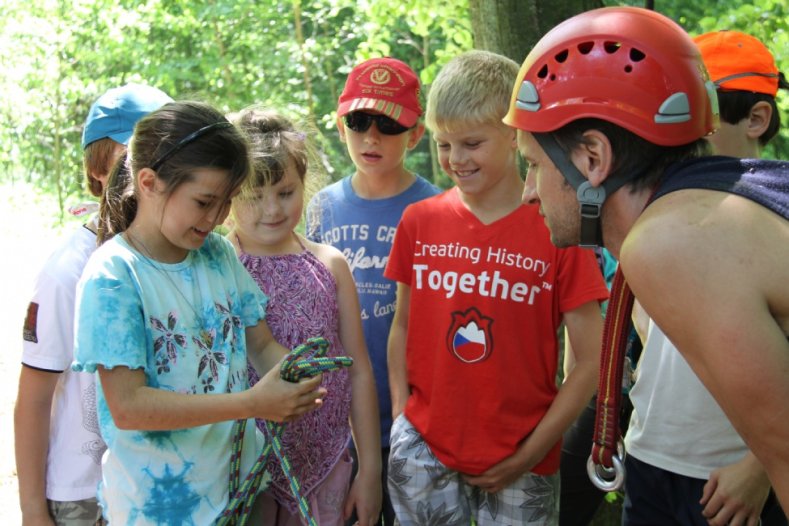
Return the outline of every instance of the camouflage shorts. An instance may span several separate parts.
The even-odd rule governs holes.
[[[60,526],[104,526],[106,523],[102,517],[101,509],[96,499],[86,499],[78,501],[56,501],[48,500],[49,511],[56,524]]]

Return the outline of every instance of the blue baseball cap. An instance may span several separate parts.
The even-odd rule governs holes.
[[[149,113],[174,100],[160,90],[156,88],[140,84],[128,84],[121,87],[108,90],[91,106],[82,134],[82,145],[83,149],[93,142],[105,138],[109,138],[123,145],[127,145],[137,121]]]

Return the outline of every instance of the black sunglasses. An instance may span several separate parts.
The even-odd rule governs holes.
[[[365,132],[369,129],[374,121],[379,132],[384,135],[399,135],[411,129],[404,126],[389,117],[382,114],[373,114],[358,111],[349,113],[344,116],[344,121],[347,127],[352,131],[361,133]]]

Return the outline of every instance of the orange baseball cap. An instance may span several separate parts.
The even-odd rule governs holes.
[[[420,85],[418,76],[407,64],[397,59],[386,57],[370,59],[354,67],[348,76],[343,92],[340,96],[337,113],[340,117],[353,111],[369,110],[386,115],[407,128],[414,126],[422,114],[422,106],[419,99]]]
[[[752,36],[736,31],[723,30],[702,34],[693,39],[700,50],[704,63],[712,80],[717,88],[726,90],[747,91],[767,94],[775,97],[779,83],[779,73],[772,54],[761,41]]]

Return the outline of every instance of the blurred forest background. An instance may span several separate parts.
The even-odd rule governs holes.
[[[616,2],[597,0],[13,0],[0,0],[0,188],[0,234],[10,256],[3,257],[3,293],[8,300],[0,317],[8,323],[3,328],[12,350],[0,357],[0,368],[11,378],[17,377],[20,319],[28,292],[21,292],[69,217],[65,208],[89,197],[83,186],[80,142],[83,123],[92,102],[107,89],[134,81],[159,87],[177,99],[200,99],[230,113],[255,103],[271,106],[313,126],[322,164],[331,179],[339,179],[353,171],[344,146],[339,141],[334,124],[336,103],[348,72],[359,61],[376,56],[394,56],[409,63],[421,76],[424,95],[442,64],[461,51],[477,48],[500,52],[520,63],[537,40],[558,22],[582,11],[606,5],[649,5],[679,23],[692,35],[716,29],[736,29],[759,37],[772,51],[782,72],[789,74],[789,2],[782,0],[650,0]],[[10,429],[14,382],[5,382],[7,405],[0,408],[0,451],[0,523],[19,523]],[[450,183],[435,163],[433,142],[427,136],[408,157],[408,167],[446,187]],[[766,150],[765,157],[789,159],[789,92],[777,97],[785,130]],[[619,525],[621,495],[611,493],[593,525]]]
[[[333,180],[349,174],[353,169],[334,127],[336,102],[347,74],[358,61],[375,56],[394,56],[407,62],[421,74],[425,95],[439,68],[456,53],[476,47],[503,53],[520,63],[540,36],[560,21],[576,13],[605,5],[644,5],[644,1],[560,0],[39,0],[0,0],[0,68],[0,183],[25,182],[54,197],[60,210],[83,197],[80,139],[82,125],[91,103],[106,89],[136,80],[159,87],[177,99],[200,99],[230,112],[258,102],[314,124],[324,166]],[[789,4],[784,0],[658,0],[648,3],[683,26],[691,34],[725,28],[741,30],[761,38],[775,54],[782,71],[789,72]],[[443,186],[450,184],[431,157],[432,141],[426,138],[409,157],[408,166]],[[785,128],[765,156],[789,159],[789,126]],[[778,97],[784,122],[789,118],[789,93]]]

